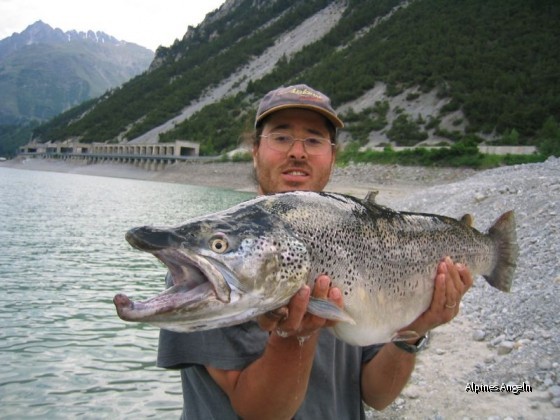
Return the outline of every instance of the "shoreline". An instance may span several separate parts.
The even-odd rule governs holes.
[[[252,174],[253,166],[251,162],[182,162],[173,164],[160,171],[150,171],[129,164],[115,163],[100,163],[90,164],[80,161],[65,161],[56,159],[34,158],[17,158],[0,163],[0,167],[27,170],[66,173],[184,184],[249,192],[257,192]],[[362,164],[353,164],[345,167],[335,167],[329,183],[324,191],[341,193],[363,198],[370,191],[378,191],[377,200],[382,203],[388,203],[395,199],[399,199],[427,187],[460,181],[475,174],[476,170],[465,168],[433,168],[392,165]]]

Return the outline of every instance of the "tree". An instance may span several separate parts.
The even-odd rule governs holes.
[[[553,156],[560,157],[560,127],[556,120],[551,115],[544,123],[541,129],[537,135],[537,143],[539,144],[538,149],[541,154],[548,156]]]

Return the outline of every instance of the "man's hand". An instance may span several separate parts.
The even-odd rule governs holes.
[[[260,316],[257,321],[262,329],[266,331],[270,331],[282,337],[298,336],[299,337],[306,337],[311,335],[323,327],[328,327],[334,325],[335,321],[331,321],[318,317],[307,312],[310,295],[316,298],[329,299],[342,309],[343,303],[342,295],[339,289],[331,286],[330,278],[325,275],[320,275],[316,280],[312,292],[309,286],[305,285],[292,298],[287,306],[266,314]]]
[[[341,307],[343,303],[340,290],[331,286],[330,278],[322,274],[317,279],[311,292],[309,285],[302,287],[284,308],[259,317],[258,322],[263,329],[272,332],[262,356],[242,370],[224,370],[206,365],[207,372],[228,396],[235,411],[241,418],[292,418],[301,405],[305,397],[318,342],[318,330],[323,327],[333,325],[333,322],[313,315],[307,312],[310,295],[317,298],[327,299]],[[299,357],[298,363],[293,363],[295,356]]]
[[[422,314],[411,324],[402,330],[414,330],[421,336],[430,330],[451,320],[458,314],[461,300],[464,295],[473,284],[473,279],[469,270],[463,264],[454,264],[450,258],[446,257],[438,266],[435,281],[434,291],[431,303],[428,309]]]

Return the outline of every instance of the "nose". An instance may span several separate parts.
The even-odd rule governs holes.
[[[296,159],[306,159],[307,157],[307,152],[304,145],[304,140],[294,139],[294,141],[291,147],[288,152],[288,156],[291,158]]]

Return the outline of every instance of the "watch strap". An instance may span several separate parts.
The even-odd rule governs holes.
[[[426,344],[428,339],[428,335],[422,335],[414,344],[410,344],[404,341],[395,341],[393,342],[397,347],[406,352],[413,354],[417,353],[424,348]]]

